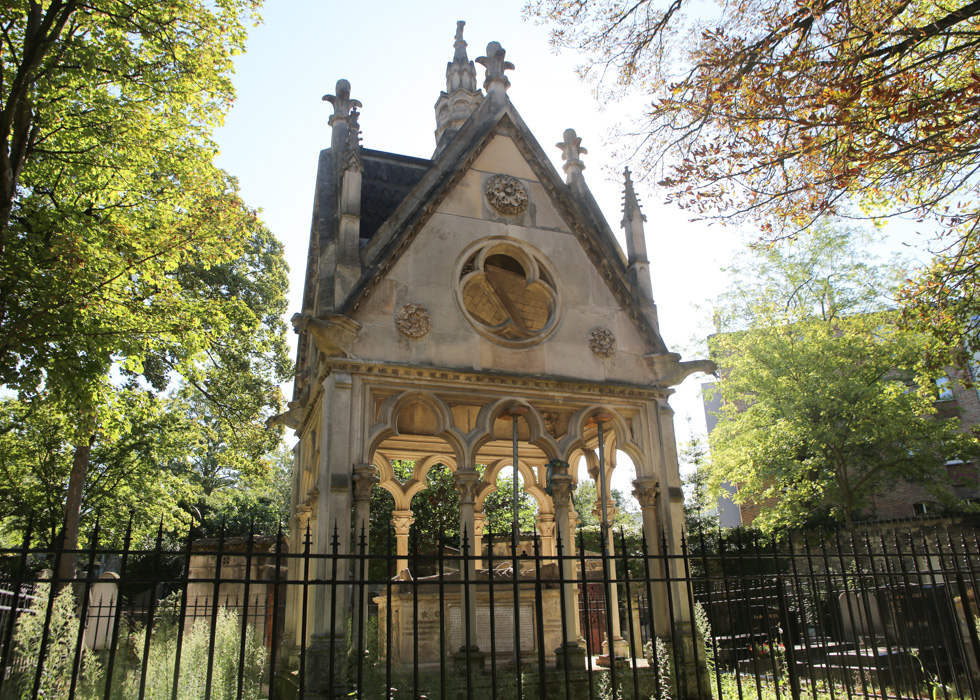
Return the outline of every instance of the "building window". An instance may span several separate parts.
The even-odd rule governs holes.
[[[951,383],[948,377],[939,377],[935,382],[938,389],[938,401],[950,401],[954,399],[954,397]]]
[[[934,504],[924,502],[912,503],[913,510],[914,516],[919,516],[926,515],[933,506]]]

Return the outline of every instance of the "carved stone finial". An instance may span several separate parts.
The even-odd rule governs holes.
[[[573,179],[582,177],[582,172],[585,168],[585,164],[581,161],[581,155],[589,153],[586,149],[581,146],[582,141],[581,137],[578,137],[574,129],[569,128],[564,131],[563,136],[563,141],[556,144],[557,147],[562,150],[562,158],[565,163],[562,170],[566,173],[566,182],[570,183]]]
[[[646,222],[646,217],[641,211],[631,178],[631,174],[627,166],[624,171],[624,177],[625,181],[624,188],[624,213],[622,222],[622,226],[628,229],[631,223],[638,217],[642,222]]]
[[[486,77],[483,88],[489,93],[493,90],[505,90],[511,85],[504,71],[516,69],[513,63],[505,60],[506,50],[497,42],[490,42],[486,49],[486,55],[475,60],[486,68]]]
[[[466,22],[461,20],[457,21],[455,38],[454,43],[454,47],[455,51],[454,56],[454,62],[464,62],[468,61],[468,57],[466,51],[467,44],[463,38],[463,32]]]
[[[464,21],[458,21],[457,26],[454,45],[454,54],[453,61],[448,64],[446,73],[447,85],[447,92],[451,94],[455,91],[461,89],[472,93],[477,91],[476,80],[476,72],[473,62],[469,60],[466,49],[467,43],[463,38]]]
[[[358,100],[350,98],[351,88],[350,82],[345,79],[342,79],[337,82],[335,90],[336,95],[324,95],[322,99],[332,104],[334,108],[334,113],[328,120],[328,125],[333,126],[340,120],[346,121],[352,109],[356,107],[362,107],[362,105]]]

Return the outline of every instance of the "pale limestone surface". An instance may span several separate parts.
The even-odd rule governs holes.
[[[571,128],[564,133],[565,178],[558,174],[506,95],[508,63],[499,44],[488,45],[486,96],[475,89],[459,25],[453,62],[447,67],[447,90],[437,101],[437,149],[432,162],[360,149],[356,114],[347,113],[351,86],[337,83],[347,102],[334,101],[331,149],[321,156],[304,304],[296,323],[301,335],[294,398],[281,421],[296,430],[293,548],[301,548],[300,534],[310,530],[313,551],[325,552],[335,530],[343,553],[350,551],[350,530],[368,517],[370,485],[355,492],[353,478],[376,471],[379,484],[395,498],[398,559],[405,563],[413,497],[424,489],[427,471],[440,462],[455,472],[461,528],[480,541],[483,503],[501,469],[514,463],[510,413],[520,413],[516,450],[523,488],[537,500],[544,551],[554,551],[553,532],[573,529],[577,515],[545,494],[548,462],[570,481],[586,476],[566,469],[584,459],[588,474],[606,488],[620,452],[630,457],[643,491],[643,528],[655,556],[663,535],[671,552],[679,553],[683,524],[682,499],[669,397],[673,385],[695,370],[712,370],[711,362],[680,362],[661,339],[642,238],[644,220],[634,193],[624,216],[631,259],[623,253],[585,183],[582,140]],[[307,629],[313,640],[346,639],[348,622],[359,625],[363,614],[349,611],[346,595],[332,604],[323,587],[315,587],[307,603]],[[501,175],[517,178],[528,194],[527,206],[514,215],[500,212],[486,200],[486,181]],[[405,308],[424,309],[431,324],[424,334],[400,331],[396,315]],[[287,604],[286,644],[300,644],[302,602],[293,591]],[[396,655],[402,659],[416,632],[404,625],[404,591],[400,587]],[[615,337],[614,351],[605,356],[589,347],[593,329],[600,327]],[[421,593],[422,626],[450,613]],[[392,460],[414,461],[413,476],[404,483],[395,477]],[[690,620],[686,596],[677,595],[673,620]],[[663,595],[653,605],[661,629],[668,629]],[[546,633],[544,647],[550,652],[561,642],[559,630]],[[323,559],[311,575],[321,580],[332,577]],[[421,639],[420,660],[440,654]],[[559,621],[556,591],[546,618]],[[616,649],[622,644],[618,618],[613,618]],[[565,644],[575,644],[579,631],[570,628]],[[470,617],[477,618],[477,601],[471,596]],[[542,308],[550,308],[550,322],[542,321]],[[464,274],[470,295],[461,292]]]

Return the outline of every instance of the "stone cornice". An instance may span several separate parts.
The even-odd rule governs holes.
[[[322,400],[324,380],[333,372],[344,372],[361,379],[367,378],[375,383],[386,380],[402,384],[417,384],[429,390],[437,391],[455,388],[465,390],[475,387],[510,395],[529,394],[544,391],[561,392],[566,398],[607,397],[643,402],[668,399],[675,391],[670,388],[603,382],[592,382],[579,379],[549,378],[533,375],[508,374],[446,368],[425,367],[339,358],[330,358],[322,367],[296,430],[297,434],[302,434]]]

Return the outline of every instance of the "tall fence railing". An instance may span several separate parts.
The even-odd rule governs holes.
[[[745,532],[694,532],[673,551],[665,539],[652,546],[639,535],[616,531],[605,549],[583,532],[573,545],[528,534],[516,551],[501,556],[500,538],[486,533],[480,553],[471,553],[465,536],[459,548],[395,556],[391,542],[370,544],[356,536],[352,552],[342,553],[338,532],[324,551],[314,552],[310,536],[290,552],[284,536],[199,539],[145,549],[93,545],[72,552],[33,546],[0,550],[0,698],[358,698],[650,698],[755,698],[762,700],[881,698],[980,698],[978,617],[980,613],[980,543],[972,528],[945,529],[787,535],[778,542]],[[68,556],[77,561],[78,578],[62,581],[52,575]]]

